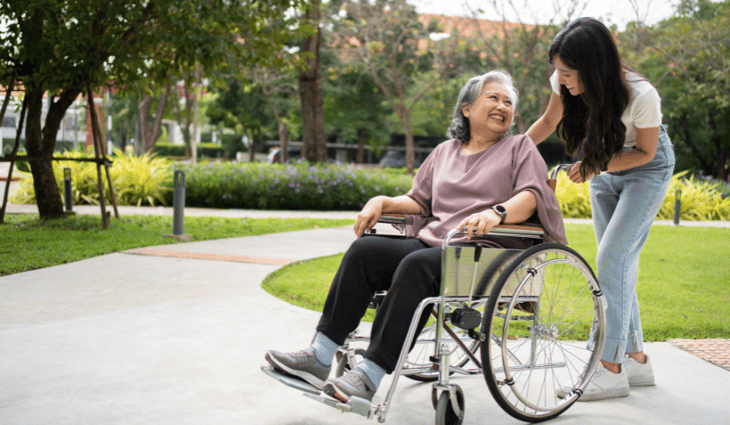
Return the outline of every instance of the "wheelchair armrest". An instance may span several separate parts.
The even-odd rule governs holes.
[[[527,222],[519,224],[508,224],[498,225],[491,229],[488,234],[499,236],[512,236],[524,238],[544,238],[545,233],[541,225],[537,223]],[[404,214],[386,214],[379,218],[378,223],[389,224],[393,225],[400,233],[409,236],[414,236],[408,234],[407,227],[411,225]]]
[[[490,230],[489,234],[502,235],[508,236],[512,235],[524,237],[528,236],[541,237],[545,235],[545,232],[541,225],[534,223],[523,223],[521,224],[512,224],[498,225]]]
[[[377,223],[390,224],[399,233],[395,234],[386,232],[385,236],[406,237],[414,237],[423,225],[428,222],[429,217],[417,215],[394,213],[387,213],[380,217]],[[374,228],[370,230],[369,234],[379,234]]]
[[[397,225],[406,225],[406,220],[405,215],[401,214],[386,214],[379,217],[378,223],[390,224]]]
[[[473,243],[479,243],[489,239],[489,236],[511,237],[524,239],[541,240],[545,240],[545,232],[539,224],[533,223],[516,224],[498,225],[492,228],[487,234],[475,236],[469,241]],[[454,229],[447,234],[442,245],[445,250],[450,244],[452,239],[467,235],[465,229],[458,230]],[[465,243],[463,240],[459,243]]]

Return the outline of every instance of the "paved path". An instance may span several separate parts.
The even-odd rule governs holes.
[[[51,424],[55,425],[142,424],[259,424],[268,425],[369,424],[374,422],[355,415],[345,415],[314,401],[264,375],[259,369],[266,349],[296,350],[309,344],[319,314],[298,308],[270,296],[259,287],[264,278],[287,262],[318,257],[344,251],[354,239],[350,228],[335,228],[161,246],[153,249],[179,255],[167,256],[118,253],[0,278],[0,425]],[[657,381],[656,387],[634,389],[628,398],[590,403],[578,403],[550,424],[730,424],[730,372],[668,343],[648,343],[645,350],[653,359]],[[395,424],[433,424],[433,410],[430,403],[430,385],[401,380],[386,423]],[[520,424],[502,411],[492,399],[481,376],[454,380],[466,390],[466,424]],[[225,261],[228,256],[251,261]],[[275,215],[307,215],[303,213],[281,213]],[[196,209],[186,209],[186,214],[196,214]],[[156,213],[151,208],[137,213]]]

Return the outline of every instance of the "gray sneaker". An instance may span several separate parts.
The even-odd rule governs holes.
[[[367,376],[360,369],[353,369],[339,378],[327,380],[324,386],[323,391],[327,394],[339,400],[344,403],[348,402],[351,396],[355,396],[370,401],[372,400],[377,388]]]
[[[325,365],[318,360],[314,351],[311,347],[304,350],[292,353],[283,353],[272,350],[266,353],[265,358],[274,368],[285,373],[304,380],[321,391],[325,382],[329,376],[331,367]]]

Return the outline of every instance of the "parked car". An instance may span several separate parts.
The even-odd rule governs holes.
[[[385,154],[381,159],[379,163],[382,167],[401,168],[406,168],[406,155],[404,151],[396,150],[388,150]],[[417,168],[422,164],[422,160],[417,154],[414,160],[414,167]]]
[[[301,157],[302,153],[300,148],[289,148],[288,151],[288,159],[287,157],[289,163],[296,162],[297,159]],[[280,163],[280,148],[276,147],[269,152],[268,159],[268,163]]]

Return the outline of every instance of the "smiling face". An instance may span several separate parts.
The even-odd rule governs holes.
[[[495,133],[500,137],[506,133],[511,127],[513,116],[513,102],[509,92],[502,83],[491,81],[484,85],[480,94],[471,105],[463,107],[462,111],[464,115],[469,121],[472,137],[487,136],[485,133]]]
[[[566,87],[572,96],[577,96],[585,91],[584,87],[580,80],[579,75],[577,70],[570,68],[562,62],[559,56],[555,56],[553,63],[557,71],[558,79],[559,84]]]

